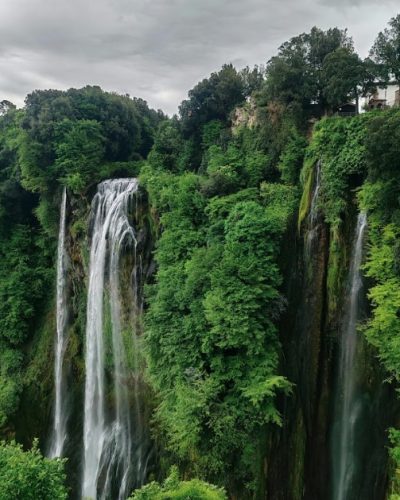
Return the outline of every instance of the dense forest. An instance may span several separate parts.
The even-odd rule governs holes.
[[[400,107],[342,113],[342,107],[393,83],[400,84],[400,14],[378,35],[367,59],[360,59],[346,30],[314,28],[285,42],[265,66],[237,69],[229,63],[192,88],[173,118],[152,109],[142,99],[106,92],[95,86],[66,90],[34,90],[19,110],[8,100],[0,103],[0,479],[0,500],[90,498],[147,500],[152,499],[395,500],[400,498],[400,407],[398,396],[400,377]]]

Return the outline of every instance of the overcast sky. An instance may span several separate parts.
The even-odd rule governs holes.
[[[389,19],[400,12],[399,0],[62,0],[0,0],[0,100],[7,99],[21,106],[26,94],[35,89],[81,87],[87,84],[99,84],[102,88],[144,98],[153,107],[173,113],[190,88],[224,63],[232,62],[238,67],[264,63],[273,55],[282,42],[316,25],[324,29],[336,26],[348,29],[354,39],[356,48],[362,57],[366,56],[377,33],[385,27]]]

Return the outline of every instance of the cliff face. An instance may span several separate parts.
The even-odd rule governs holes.
[[[266,499],[312,499],[335,498],[335,466],[341,458],[338,454],[338,415],[343,392],[339,375],[341,350],[349,291],[349,271],[355,222],[355,205],[351,204],[339,232],[331,230],[320,215],[314,221],[314,226],[310,226],[310,213],[298,231],[293,227],[287,239],[282,258],[285,275],[285,293],[288,299],[288,306],[281,322],[280,335],[283,347],[282,368],[284,373],[294,384],[293,396],[283,400],[281,406],[284,419],[282,429],[270,440],[266,462]],[[398,411],[393,388],[385,379],[385,375],[377,360],[377,352],[366,344],[362,334],[358,332],[358,342],[354,360],[356,392],[356,428],[351,437],[356,451],[350,498],[386,499],[388,482],[387,430],[394,422]],[[358,306],[362,322],[369,314],[365,288]],[[316,185],[308,195],[310,212]]]

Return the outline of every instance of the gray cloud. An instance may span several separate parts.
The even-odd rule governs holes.
[[[283,41],[316,25],[326,29],[331,26],[348,27],[362,56],[366,55],[378,31],[383,29],[390,17],[397,15],[395,0],[228,0],[3,0],[0,3],[0,99],[7,98],[21,105],[26,94],[36,88],[59,88],[78,87],[88,84],[98,84],[106,89],[143,97],[154,107],[160,107],[170,113],[175,112],[179,103],[193,85],[226,62],[233,62],[238,66],[266,63]],[[370,7],[372,3],[380,4],[371,17]]]
[[[328,5],[336,7],[345,6],[350,7],[354,6],[359,7],[369,7],[374,4],[379,5],[385,5],[392,4],[395,6],[397,0],[353,0],[318,0],[318,2],[324,5]]]

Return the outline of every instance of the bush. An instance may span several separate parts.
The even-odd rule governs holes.
[[[0,500],[66,500],[68,495],[65,485],[65,475],[64,468],[65,460],[56,459],[54,460],[44,458],[38,448],[38,441],[34,442],[32,449],[24,452],[21,445],[14,442],[8,443],[2,441],[0,445]]]
[[[226,492],[222,489],[197,479],[193,479],[189,481],[180,481],[177,468],[173,466],[169,476],[162,485],[155,482],[149,484],[134,492],[130,500],[227,500]]]

